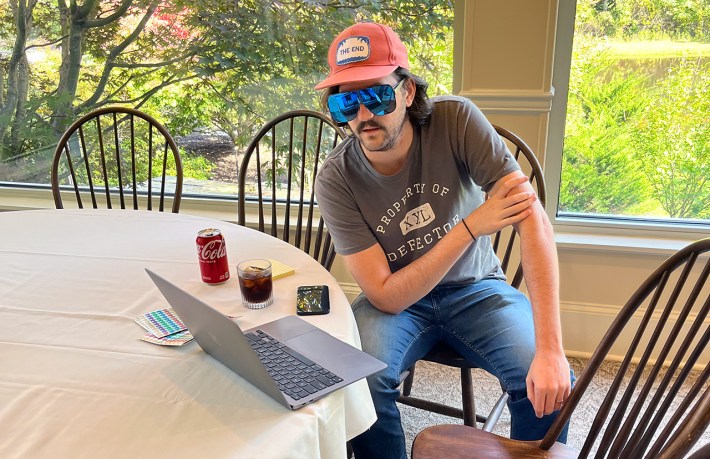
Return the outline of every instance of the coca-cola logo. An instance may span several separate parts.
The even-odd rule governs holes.
[[[198,252],[201,261],[210,261],[218,259],[226,256],[226,247],[222,240],[215,239],[206,243],[206,244],[201,247],[198,247]]]

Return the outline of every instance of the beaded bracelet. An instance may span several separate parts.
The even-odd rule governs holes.
[[[461,221],[466,229],[468,231],[472,238],[474,242],[476,242],[476,238],[472,233],[470,229],[466,223],[464,219],[461,220]]]

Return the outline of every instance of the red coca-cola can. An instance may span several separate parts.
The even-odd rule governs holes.
[[[230,276],[226,251],[226,244],[220,230],[218,229],[211,228],[198,231],[196,242],[202,281],[208,284],[214,285],[223,283],[228,280]]]

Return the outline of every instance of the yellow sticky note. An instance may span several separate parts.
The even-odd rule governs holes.
[[[278,261],[269,258],[269,260],[272,266],[272,278],[273,280],[290,275],[295,273],[295,269]]]

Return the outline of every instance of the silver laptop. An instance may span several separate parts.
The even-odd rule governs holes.
[[[203,350],[288,409],[297,409],[347,385],[385,368],[386,364],[356,348],[345,343],[296,316],[287,316],[245,331],[234,321],[208,305],[150,270],[145,269],[149,275]]]

